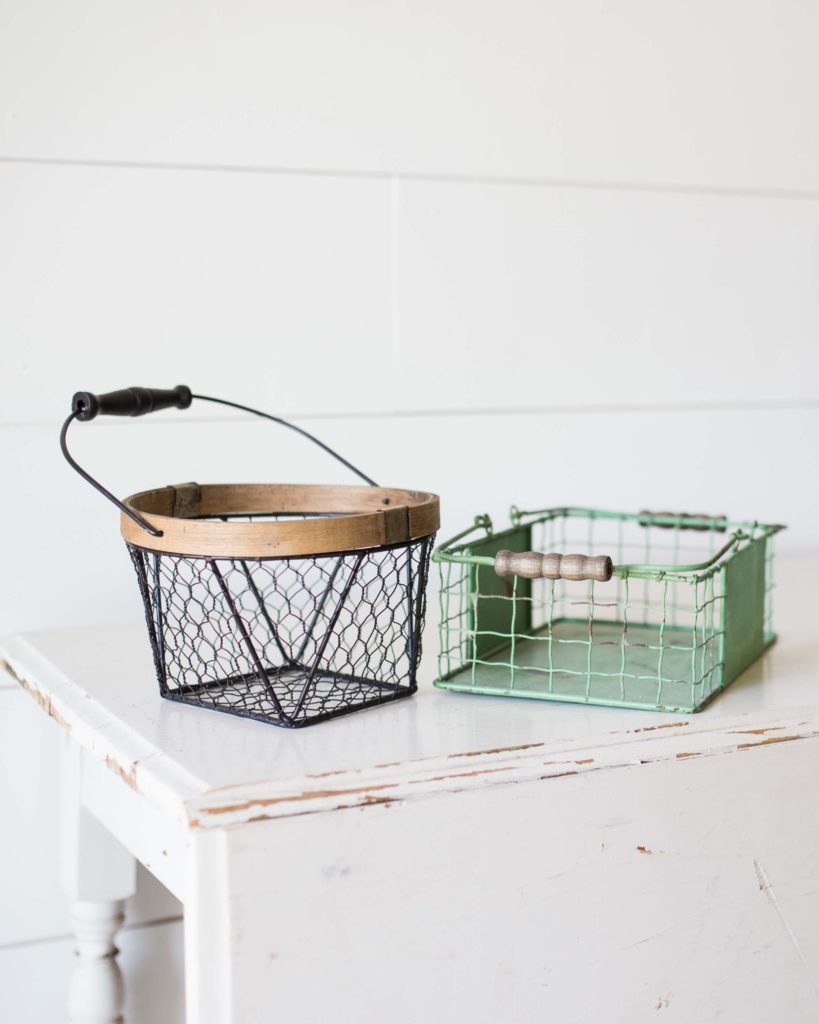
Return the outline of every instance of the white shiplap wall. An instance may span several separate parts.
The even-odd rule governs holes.
[[[55,438],[73,390],[181,383],[297,417],[382,482],[438,490],[444,500],[444,527],[455,529],[480,510],[502,516],[508,504],[580,503],[703,510],[789,522],[783,545],[816,548],[819,495],[812,471],[819,433],[819,138],[815,132],[819,9],[807,0],[623,1],[579,0],[227,3],[0,0],[0,327],[3,393],[0,442],[7,491],[0,629],[33,629],[138,616],[137,596],[111,510],[62,465]],[[345,475],[291,436],[201,407],[134,423],[102,422],[74,427],[74,448],[118,493],[181,479],[343,480]],[[0,844],[0,946],[66,934],[67,916],[53,872],[54,816],[48,773],[20,772],[32,747],[42,749],[41,767],[57,764],[53,731],[14,689],[0,689],[4,802],[14,808],[13,842]],[[133,913],[144,922],[178,910],[148,887]],[[0,952],[0,972],[17,962],[15,948]]]

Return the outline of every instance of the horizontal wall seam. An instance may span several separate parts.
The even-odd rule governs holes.
[[[246,174],[388,181],[424,182],[445,184],[517,186],[656,194],[808,201],[819,201],[819,189],[790,189],[711,186],[681,183],[621,182],[589,179],[557,178],[538,176],[456,174],[370,170],[332,169],[251,165],[113,160],[75,158],[0,156],[0,164],[132,170]]]
[[[563,406],[482,407],[469,408],[397,410],[305,412],[276,409],[277,413],[297,422],[453,418],[610,414],[659,413],[679,413],[696,415],[705,412],[725,412],[729,413],[819,411],[819,399],[795,399],[791,400],[767,400],[696,402],[635,403]],[[255,422],[254,417],[241,414],[233,416],[152,416],[143,421],[144,425],[159,426],[187,424],[222,424]],[[0,429],[57,429],[60,420],[39,420],[28,421],[12,420],[4,422],[0,419]],[[112,419],[98,419],[94,428],[117,428],[132,425],[132,418]]]
[[[2,944],[0,944],[0,954],[14,949],[61,942],[68,940],[74,941],[76,937],[71,932],[62,934],[51,935]],[[118,929],[118,933],[141,930],[154,927],[183,921],[183,915],[179,914],[146,921],[142,921],[134,923],[125,923]]]

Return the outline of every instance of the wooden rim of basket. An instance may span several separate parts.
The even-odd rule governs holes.
[[[435,534],[440,524],[438,496],[420,491],[363,486],[333,486],[290,484],[208,484],[187,483],[137,493],[125,499],[125,505],[163,533],[155,538],[123,513],[120,519],[121,536],[130,544],[147,550],[199,557],[268,558],[322,554],[379,547],[407,542]],[[276,521],[214,521],[210,517],[273,513],[313,515],[317,518]]]

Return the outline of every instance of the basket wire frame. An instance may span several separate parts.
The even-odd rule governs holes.
[[[374,489],[375,481],[320,439],[288,420],[231,400],[194,393],[185,384],[169,389],[132,387],[101,394],[76,392],[60,433],[60,449],[69,466],[120,511],[123,536],[137,574],[161,693],[166,698],[296,728],[415,693],[430,555],[439,518],[437,496],[382,488],[377,516],[372,503],[339,496],[340,508],[347,512],[281,513],[294,500],[312,504],[310,497],[269,495],[273,510],[265,514],[199,515],[199,510],[226,501],[223,485],[201,487],[195,482],[144,493],[122,501],[77,462],[68,448],[68,431],[75,421],[86,422],[100,415],[139,416],[165,409],[188,409],[196,399],[262,418],[301,435]],[[329,518],[358,515],[357,525],[336,522],[328,534],[319,529],[251,531],[256,543],[249,550],[262,557],[229,557],[222,552],[249,551],[242,530],[203,531],[179,529],[180,520],[241,521]],[[239,508],[256,509],[263,499],[256,486],[228,485]],[[418,498],[422,510],[411,531],[410,513]],[[299,556],[269,557],[270,550],[300,551]],[[327,545],[342,547],[349,543],[357,548],[325,555]],[[221,494],[216,504],[207,504],[206,492]],[[317,505],[326,510],[328,497],[322,493]],[[197,554],[172,553],[177,546]],[[135,507],[134,502],[147,497],[149,504]],[[307,554],[317,542],[321,554]]]
[[[211,558],[173,555],[127,545],[139,582],[161,694],[168,699],[261,720],[285,727],[301,727],[414,694],[426,605],[425,593],[433,536],[402,544],[322,555],[259,559]],[[261,517],[237,516],[230,519],[257,519]]]
[[[529,521],[514,509],[511,529],[494,536],[485,516],[476,521],[487,534],[461,544],[446,544],[434,555],[440,569],[440,644],[437,686],[462,691],[681,712],[698,710],[727,684],[775,638],[772,621],[774,537],[777,528],[755,524],[727,524],[724,519],[703,517],[705,525],[693,530],[638,515],[558,508],[537,514]],[[498,578],[487,554],[507,548],[611,555],[617,568],[609,582]],[[758,641],[754,650],[735,653],[741,631],[753,629],[754,610],[740,607],[741,592],[756,588],[758,600]],[[729,551],[706,569],[694,572],[673,570],[680,563],[708,561],[726,545],[726,531],[741,526]]]

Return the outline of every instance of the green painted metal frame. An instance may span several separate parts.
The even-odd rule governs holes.
[[[620,512],[568,507],[523,511],[511,507],[509,528],[496,534],[489,516],[478,516],[472,525],[439,546],[432,557],[441,570],[439,671],[435,686],[463,692],[631,707],[680,713],[699,710],[743,671],[776,639],[772,626],[772,588],[773,536],[784,527],[753,522],[732,522],[722,517]],[[591,551],[594,524],[603,520],[644,530],[646,552],[650,551],[649,531],[659,526],[677,538],[687,529],[708,535],[715,550],[705,559],[689,562],[624,562],[615,564],[612,583],[590,583],[570,601],[564,588],[580,585],[495,576],[494,557],[499,549],[531,550],[533,529],[561,524],[564,536],[567,522],[586,520],[590,545],[584,553],[611,553]],[[631,594],[637,580],[660,596],[640,602]],[[586,605],[585,618],[558,613],[561,608]],[[599,617],[597,607],[615,608],[615,617]],[[618,586],[616,600],[605,600],[607,587]],[[689,625],[679,625],[680,616],[692,618]],[[547,549],[566,552],[560,543]],[[715,534],[727,535],[718,546]]]

